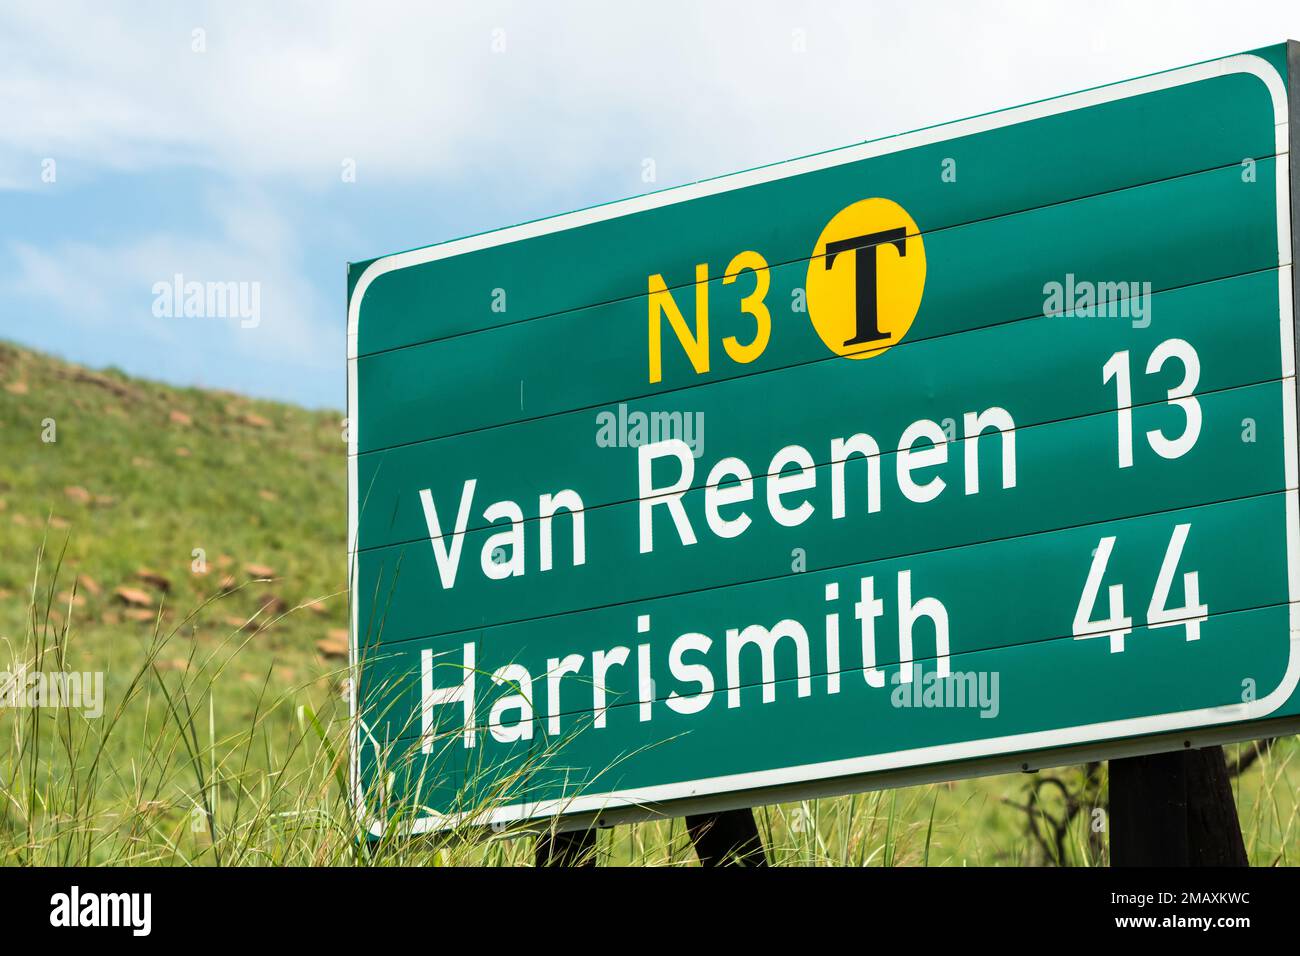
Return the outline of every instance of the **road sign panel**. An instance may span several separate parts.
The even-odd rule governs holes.
[[[1300,620],[1290,164],[1295,45],[1262,50],[351,266],[349,271],[350,542],[355,665],[353,785],[377,833],[403,805],[402,826],[420,830],[559,814],[629,816],[864,787],[905,769],[940,779],[1030,755],[1037,764],[1077,748],[1162,747],[1172,731],[1251,737],[1265,721],[1300,719]]]

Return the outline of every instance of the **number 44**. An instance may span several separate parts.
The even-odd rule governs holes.
[[[1179,608],[1168,608],[1169,595],[1191,524],[1177,524],[1174,529],[1161,566],[1147,612],[1147,624],[1151,629],[1182,625],[1186,626],[1186,641],[1194,641],[1200,638],[1200,623],[1208,619],[1208,607],[1199,602],[1199,575],[1195,570],[1183,574],[1185,605]],[[1091,619],[1116,538],[1110,535],[1101,539],[1095,551],[1074,620],[1074,640],[1109,637],[1111,654],[1124,651],[1124,637],[1133,630],[1133,620],[1124,615],[1123,584],[1111,584],[1107,590],[1109,607],[1107,619],[1097,621]]]

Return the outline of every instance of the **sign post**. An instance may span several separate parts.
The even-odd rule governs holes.
[[[1291,131],[1296,127],[1296,45],[1281,45],[349,266],[349,495],[355,724],[351,785],[373,831],[425,832],[546,819],[573,831],[662,815],[700,816],[777,801],[1214,745],[1295,731],[1300,718],[1300,511],[1297,461]]]
[[[751,810],[726,810],[720,813],[687,816],[686,823],[700,863],[704,867],[731,866],[765,867],[767,863],[761,839]]]
[[[1109,761],[1110,814],[1110,858],[1112,866],[1247,866],[1248,862],[1222,748],[1212,747],[1201,750],[1180,751]]]

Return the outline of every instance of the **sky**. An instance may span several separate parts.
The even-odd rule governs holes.
[[[0,6],[0,337],[96,368],[112,366],[143,377],[331,408],[345,405],[345,268],[347,263],[1300,37],[1300,2],[1031,2],[777,2],[685,0],[357,3],[84,3],[43,0]],[[188,316],[170,290],[194,282],[235,291],[244,310],[214,306]]]

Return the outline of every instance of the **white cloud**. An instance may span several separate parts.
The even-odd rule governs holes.
[[[304,184],[336,182],[343,157],[356,158],[360,175],[407,183],[466,176],[504,164],[550,182],[626,164],[631,192],[644,155],[656,157],[662,181],[672,182],[908,129],[1283,39],[1300,31],[1295,3],[1110,2],[1071,6],[1032,2],[860,3],[694,2],[662,0],[616,6],[597,2],[277,5],[224,3],[184,10],[172,4],[115,15],[103,4],[27,5],[0,14],[0,100],[7,104],[0,149],[26,156],[60,155],[105,167],[136,169],[176,163],[204,163],[232,177],[290,175]],[[206,53],[191,52],[192,29],[205,30]],[[505,52],[491,49],[496,29],[504,30]],[[797,51],[794,31],[802,31],[807,49]],[[13,179],[13,161],[0,167]]]
[[[257,197],[242,197],[237,201],[213,193],[209,199],[219,226],[203,239],[160,232],[108,247],[70,240],[41,246],[18,240],[10,242],[14,273],[0,288],[5,297],[31,300],[98,335],[112,335],[144,346],[160,344],[209,356],[215,365],[243,357],[263,359],[274,357],[288,368],[324,368],[337,366],[338,342],[323,338],[319,317],[328,313],[316,288],[302,274],[302,264],[292,252],[298,247],[286,223]],[[153,313],[155,283],[171,283],[178,273],[187,281],[257,283],[260,299],[259,320],[255,327],[242,327],[239,317],[159,317]]]

